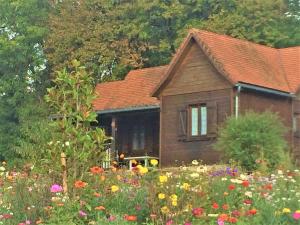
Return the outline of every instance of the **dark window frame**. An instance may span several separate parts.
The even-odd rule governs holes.
[[[207,139],[208,137],[208,110],[207,103],[203,102],[200,103],[188,105],[187,116],[187,133],[188,139],[189,141],[196,140]],[[197,135],[192,135],[192,110],[193,108],[197,108],[198,110],[198,126]],[[202,107],[205,106],[206,110],[206,132],[205,134],[201,134],[202,126],[202,120],[201,107]]]

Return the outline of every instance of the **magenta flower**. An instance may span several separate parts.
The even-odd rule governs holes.
[[[293,218],[296,220],[300,220],[300,211],[295,211],[297,212],[293,213]]]
[[[79,216],[83,217],[87,216],[87,213],[83,212],[85,211],[80,210],[79,212]]]
[[[53,193],[57,193],[62,191],[63,189],[60,185],[56,184],[54,184],[53,186],[52,184],[50,191]]]
[[[172,225],[173,224],[173,220],[170,220],[166,222],[166,225]]]

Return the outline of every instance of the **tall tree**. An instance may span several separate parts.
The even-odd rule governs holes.
[[[291,12],[295,13],[295,8],[291,2],[298,2],[294,0],[171,0],[84,0],[73,1],[65,0],[61,3],[56,4],[50,18],[49,23],[51,33],[46,43],[47,56],[53,71],[64,68],[72,58],[77,58],[97,75],[98,81],[103,79],[103,74],[114,75],[109,79],[121,79],[129,69],[167,64],[185,35],[188,28],[195,27],[229,35],[276,47],[286,47],[299,44],[299,28],[295,25],[299,22],[292,16],[288,17],[286,13]]]
[[[48,4],[48,0],[0,0],[0,92],[0,155],[10,158],[15,154],[15,147],[17,139],[20,135],[20,117],[19,110],[23,107],[31,107],[27,104],[31,98],[38,99],[38,95],[43,92],[43,86],[45,79],[45,73],[43,73],[45,66],[45,58],[42,51],[43,41],[47,31],[44,26],[47,16]],[[32,107],[37,107],[35,102]]]

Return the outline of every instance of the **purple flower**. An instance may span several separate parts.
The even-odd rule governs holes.
[[[87,216],[87,213],[83,212],[85,211],[80,210],[79,212],[79,216],[83,217]]]
[[[62,191],[63,189],[60,185],[56,184],[54,184],[53,186],[52,184],[50,191],[53,193],[57,193]]]

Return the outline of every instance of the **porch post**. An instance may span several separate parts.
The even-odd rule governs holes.
[[[117,118],[114,116],[112,116],[111,127],[112,132],[112,136],[113,140],[112,138],[111,150],[114,156],[117,156],[116,149],[116,144],[117,128]]]

